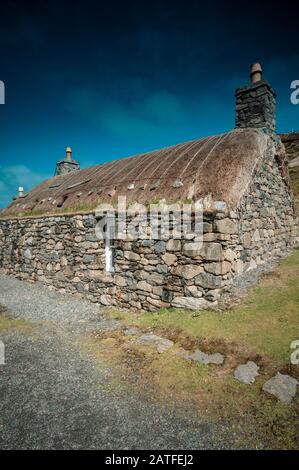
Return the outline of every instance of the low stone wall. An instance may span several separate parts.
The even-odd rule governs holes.
[[[242,241],[240,235],[240,223],[233,212],[228,218],[222,213],[205,216],[203,247],[199,250],[190,250],[190,240],[141,240],[129,241],[115,240],[114,245],[114,273],[105,273],[104,244],[95,236],[95,227],[97,220],[93,214],[85,215],[51,217],[43,219],[31,219],[0,221],[1,247],[0,265],[7,274],[11,274],[21,279],[39,281],[63,292],[71,292],[103,305],[109,305],[150,310],[171,306],[190,308],[204,308],[216,306],[222,291],[229,286],[234,276],[240,274],[246,269],[267,258],[255,247],[249,248],[247,235],[253,233],[244,229],[246,220],[242,221],[243,237]],[[276,254],[292,242],[287,231],[281,231],[277,239]],[[263,232],[264,239],[271,235],[269,227],[268,235]]]
[[[63,292],[67,291],[79,294],[94,302],[98,302],[104,305],[115,305],[153,310],[165,306],[173,306],[193,308],[201,308],[210,306],[217,300],[223,287],[227,286],[238,268],[234,253],[236,235],[212,231],[217,228],[224,214],[205,216],[203,242],[201,250],[190,250],[191,240],[138,240],[130,241],[114,240],[114,273],[105,273],[104,242],[98,240],[95,231],[97,220],[94,214],[0,221],[0,265],[7,274],[12,274],[22,279],[42,282]],[[237,232],[237,223],[232,231]],[[226,227],[225,218],[221,226]]]

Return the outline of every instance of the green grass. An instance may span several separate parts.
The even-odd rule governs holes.
[[[111,315],[122,319],[129,324],[156,329],[164,329],[168,330],[177,329],[192,337],[208,340],[220,340],[228,343],[232,342],[268,357],[288,362],[290,355],[290,345],[292,341],[299,338],[299,249],[296,249],[291,256],[282,262],[275,272],[264,276],[258,285],[251,289],[245,301],[240,305],[224,313],[220,313],[213,311],[201,311],[196,313],[177,309],[162,309],[156,313],[144,313],[140,315],[114,310],[109,311]]]

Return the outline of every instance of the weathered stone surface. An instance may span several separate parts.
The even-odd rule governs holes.
[[[283,404],[289,404],[296,395],[296,388],[299,382],[294,378],[288,375],[282,374],[278,372],[275,376],[268,380],[263,386],[263,390],[268,393],[273,395],[280,400]]]
[[[157,253],[161,254],[165,253],[166,249],[166,242],[161,240],[159,241],[153,246],[153,250]]]
[[[124,256],[127,260],[131,261],[136,262],[140,260],[140,255],[134,252],[130,251],[124,251]]]
[[[169,266],[173,265],[177,260],[177,256],[173,254],[169,253],[165,253],[162,257],[163,261]]]
[[[259,367],[252,361],[247,361],[247,363],[245,364],[239,365],[234,372],[234,375],[236,379],[245,384],[250,384],[255,382],[255,377],[260,374],[258,374]]]
[[[138,328],[134,327],[130,327],[132,328],[126,328],[128,329],[124,330],[124,334],[127,336],[136,336],[140,334],[141,332]]]
[[[238,229],[237,223],[235,221],[228,218],[224,218],[226,219],[223,219],[216,221],[215,226],[216,224],[216,231],[225,234],[233,234],[237,233]]]
[[[216,276],[210,273],[202,273],[195,277],[195,281],[194,279],[195,284],[207,289],[216,289],[220,287],[221,287],[222,280],[221,276]]]
[[[181,240],[171,239],[167,241],[166,246],[166,250],[171,252],[180,251],[181,247]]]
[[[183,244],[183,252],[185,256],[192,258],[200,258],[202,254],[202,249],[203,243],[201,242],[189,242]]]
[[[172,306],[180,308],[184,308],[192,310],[197,310],[210,308],[212,306],[211,303],[201,298],[180,297],[174,297],[174,298],[171,303]]]
[[[96,257],[95,255],[85,254],[84,254],[83,258],[83,262],[86,263],[94,263],[96,261]]]
[[[242,237],[242,242],[245,249],[250,248],[252,240],[252,238],[250,232],[245,232]]]
[[[100,303],[104,305],[105,306],[116,305],[115,299],[109,295],[105,294],[102,294],[100,297]]]
[[[236,252],[229,248],[229,249],[223,251],[223,258],[231,263],[235,260],[236,256]]]
[[[173,341],[163,338],[152,333],[147,333],[149,334],[143,334],[143,335],[139,337],[138,342],[142,344],[155,346],[158,352],[161,353],[165,352],[167,350],[173,346]]]
[[[199,265],[185,265],[181,266],[181,265],[176,267],[172,270],[172,274],[180,276],[188,280],[193,278],[203,271],[203,267]]]
[[[32,252],[30,248],[27,248],[24,252],[24,257],[29,260],[31,260],[33,257]]]
[[[157,273],[153,273],[149,275],[148,276],[148,281],[154,285],[162,285],[164,282],[164,276]]]
[[[187,298],[188,296],[197,297],[202,297],[203,293],[202,292],[198,287],[199,286],[192,285],[190,286],[186,286],[185,291]]]
[[[157,309],[159,309],[165,307],[169,307],[169,303],[163,301],[159,299],[157,299],[150,297],[146,297],[147,302],[153,306]]]
[[[153,288],[150,284],[145,281],[139,281],[136,286],[136,288],[147,292],[152,292]]]
[[[230,263],[227,261],[222,261],[217,263],[213,262],[211,263],[206,263],[204,267],[207,272],[217,275],[222,275],[228,273],[231,269],[231,263]]]
[[[216,243],[204,242],[201,251],[201,255],[205,260],[210,261],[220,261],[222,258],[222,248],[220,243]]]
[[[121,287],[125,287],[127,285],[127,281],[125,277],[117,275],[115,275],[114,278],[114,282],[117,286]]]
[[[192,353],[191,354],[187,353],[185,356],[186,359],[190,360],[204,364],[215,364],[219,365],[223,364],[225,357],[221,354],[220,353],[208,354],[204,352],[197,349]]]
[[[235,272],[237,275],[242,273],[244,270],[244,262],[240,259],[239,259],[233,264],[233,268]]]

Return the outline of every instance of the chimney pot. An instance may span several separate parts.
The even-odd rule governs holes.
[[[251,65],[250,78],[251,76],[251,83],[255,83],[261,80],[262,80],[262,68],[260,64],[259,63],[255,63]]]
[[[72,151],[71,147],[66,147],[66,160],[72,160]]]

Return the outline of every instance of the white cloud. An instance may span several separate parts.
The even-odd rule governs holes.
[[[4,207],[8,205],[11,201],[13,196],[17,195],[18,187],[20,186],[24,187],[25,191],[29,191],[33,187],[40,183],[51,176],[49,175],[34,171],[25,165],[12,165],[10,166],[0,166],[0,207]]]

